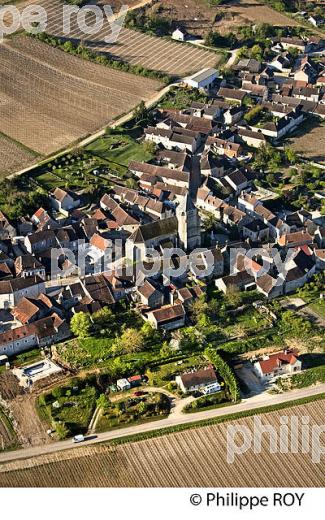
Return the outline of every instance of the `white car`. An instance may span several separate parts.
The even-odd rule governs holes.
[[[74,436],[73,441],[74,443],[78,443],[86,441],[85,440],[85,439],[84,435],[81,434],[79,435]]]

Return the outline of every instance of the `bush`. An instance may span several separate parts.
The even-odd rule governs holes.
[[[325,383],[325,365],[317,367],[308,369],[300,373],[294,374],[291,378],[291,382],[292,388],[302,388],[320,383]]]

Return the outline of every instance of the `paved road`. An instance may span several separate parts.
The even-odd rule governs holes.
[[[54,453],[65,450],[96,443],[102,442],[135,434],[157,430],[183,424],[188,424],[200,420],[205,420],[217,417],[224,416],[237,412],[241,412],[260,408],[310,396],[320,394],[325,392],[325,384],[318,385],[304,389],[287,392],[279,395],[262,394],[243,401],[237,405],[233,405],[222,408],[199,412],[192,414],[171,414],[168,418],[141,425],[132,426],[98,434],[96,438],[90,440],[78,445],[73,444],[71,439],[60,442],[56,442],[52,444],[39,446],[1,453],[0,456],[0,463]]]

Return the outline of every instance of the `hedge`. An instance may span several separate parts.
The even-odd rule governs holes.
[[[223,379],[229,391],[232,400],[237,401],[240,397],[240,392],[237,380],[232,370],[229,366],[216,351],[211,347],[205,348],[204,354],[215,367],[218,372]]]
[[[320,383],[325,383],[325,365],[320,366],[308,369],[301,372],[293,375],[291,379],[292,388],[302,388]]]

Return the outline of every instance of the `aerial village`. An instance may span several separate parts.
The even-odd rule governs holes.
[[[4,401],[37,391],[40,407],[47,411],[48,435],[66,436],[88,431],[90,417],[71,428],[66,401],[77,401],[85,391],[91,403],[107,399],[99,420],[102,429],[133,421],[132,416],[166,414],[173,400],[188,413],[263,392],[282,392],[296,384],[294,378],[310,368],[323,347],[325,315],[325,170],[317,158],[307,159],[286,142],[310,124],[322,126],[325,118],[325,40],[317,37],[303,38],[283,37],[274,42],[272,59],[268,62],[243,57],[224,72],[209,68],[184,79],[166,93],[169,103],[149,110],[141,104],[134,116],[146,122],[136,140],[152,154],[148,161],[131,159],[124,179],[112,174],[103,191],[94,191],[90,204],[82,188],[53,187],[44,205],[13,219],[0,212],[0,386]],[[95,383],[75,383],[71,389],[65,389],[66,376],[97,368],[106,378],[99,391]],[[115,394],[124,399],[119,416],[116,411]],[[188,102],[182,109],[173,107],[180,95]],[[153,387],[162,389],[161,399],[148,390]],[[54,382],[61,385],[62,393],[51,391]],[[102,170],[94,164],[93,175],[100,178]],[[182,39],[180,29],[173,38]]]

